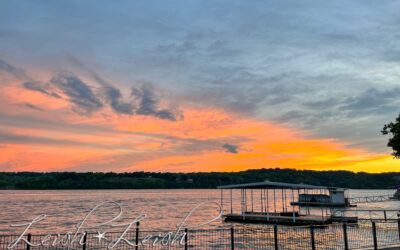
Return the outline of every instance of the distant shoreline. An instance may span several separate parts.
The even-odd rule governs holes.
[[[122,190],[120,191],[127,190],[219,190],[221,189],[213,188],[112,188],[108,189],[0,189],[0,191],[115,191]],[[391,190],[393,189],[385,188],[377,188],[369,189],[353,188],[349,188],[349,190],[364,190],[368,191],[373,190]]]
[[[283,169],[275,168],[277,169],[265,169],[249,170],[237,172],[211,172],[177,173],[143,172],[121,173],[97,173],[87,172],[83,173],[71,172],[51,172],[47,173],[31,172],[0,172],[0,189],[5,190],[99,190],[103,189],[107,190],[118,189],[215,189],[217,186],[222,185],[266,181],[264,180],[292,183],[299,183],[356,189],[386,189],[400,187],[400,172],[379,173],[377,174],[360,172],[356,173],[348,171],[321,171],[305,170]]]

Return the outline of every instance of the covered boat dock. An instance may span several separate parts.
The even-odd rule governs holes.
[[[333,217],[331,216],[332,206],[331,200],[329,195],[332,189],[325,186],[317,186],[305,184],[296,184],[265,181],[263,182],[217,186],[221,191],[221,204],[224,210],[224,216],[225,221],[235,221],[240,222],[263,223],[302,225],[317,224],[321,225],[331,223]],[[315,201],[304,202],[299,201],[303,197],[314,197]],[[356,222],[357,218],[339,218],[342,221]],[[240,198],[237,191],[237,190],[240,190]],[[303,206],[308,204],[312,204],[309,206]]]

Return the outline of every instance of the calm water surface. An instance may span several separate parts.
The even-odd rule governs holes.
[[[20,234],[23,227],[10,227],[11,224],[21,224],[31,222],[37,215],[46,214],[46,219],[31,226],[30,233],[61,233],[72,231],[76,228],[76,224],[82,221],[92,208],[104,201],[114,201],[122,206],[122,214],[115,224],[128,223],[141,214],[146,214],[147,218],[141,222],[141,228],[158,230],[175,228],[196,205],[206,201],[220,202],[220,190],[183,190],[178,190],[48,190],[44,191],[32,190],[0,190],[0,234]],[[211,203],[201,207],[192,214],[185,225],[197,225],[215,218],[218,214],[218,207]],[[115,204],[105,204],[90,217],[88,224],[94,225],[108,220],[116,216],[119,211]],[[393,194],[394,190],[348,190],[350,197]],[[381,203],[360,204],[357,208],[396,209],[400,209],[399,200]],[[219,219],[201,228],[219,228],[231,226]],[[234,210],[240,211],[240,190],[233,193],[234,203]],[[228,191],[224,192],[224,209],[228,210]],[[277,208],[282,206],[281,198],[276,196]],[[114,228],[120,231],[126,227]],[[259,205],[254,201],[254,209]]]

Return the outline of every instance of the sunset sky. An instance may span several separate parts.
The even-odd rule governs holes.
[[[384,124],[394,120],[400,111],[400,3],[396,1],[297,1],[206,1],[22,1],[0,1],[0,171],[110,171],[121,172],[144,171],[181,172],[214,171],[235,171],[264,168],[282,168],[379,172],[400,171],[400,160],[393,159],[390,148],[386,147],[388,137],[379,133]]]

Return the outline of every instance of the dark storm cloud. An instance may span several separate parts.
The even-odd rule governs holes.
[[[102,108],[103,106],[102,102],[95,95],[90,87],[79,79],[79,78],[74,75],[70,74],[58,74],[49,81],[60,90],[64,94],[68,97],[70,102],[74,104],[78,109],[83,111],[89,114]]]
[[[162,110],[156,110],[159,101],[155,99],[155,97],[152,89],[144,87],[138,88],[133,87],[131,91],[131,97],[133,96],[139,103],[138,107],[135,107],[134,103],[123,101],[123,96],[120,90],[114,86],[106,80],[93,70],[89,68],[74,57],[70,56],[70,60],[82,68],[83,68],[102,86],[101,91],[104,97],[105,102],[109,103],[111,107],[116,113],[120,114],[124,114],[133,115],[133,114],[146,115],[154,116],[163,119],[167,119],[172,121],[176,121],[175,117],[173,113],[166,109]]]
[[[40,92],[47,95],[50,95],[47,90],[48,90],[48,86],[39,82],[26,82],[22,84],[26,89]]]
[[[236,154],[238,153],[237,148],[238,150],[238,146],[226,143],[222,146],[222,147],[226,149],[226,152],[228,152]]]
[[[16,67],[12,65],[1,59],[0,60],[0,71],[6,72],[12,75],[17,78],[26,78],[25,72],[23,70]]]
[[[60,94],[67,96],[67,100],[75,106],[73,111],[83,115],[89,115],[94,112],[99,110],[104,107],[104,103],[109,104],[113,111],[118,114],[123,114],[132,115],[136,114],[153,116],[162,119],[173,121],[177,120],[176,116],[173,111],[166,109],[158,109],[159,99],[155,96],[153,88],[144,86],[137,88],[132,88],[131,95],[138,104],[137,110],[134,103],[130,101],[124,101],[120,88],[115,87],[102,77],[75,58],[69,55],[69,60],[90,74],[93,78],[100,86],[95,92],[91,86],[84,82],[77,76],[71,73],[60,73],[52,77],[48,83],[30,80],[23,83],[23,87],[29,90],[36,91],[46,95],[58,98],[62,98]],[[8,71],[11,66],[4,66]],[[26,106],[35,109],[28,103]]]
[[[119,114],[124,114],[133,115],[134,113],[134,106],[132,103],[124,102],[122,100],[122,95],[120,90],[114,87],[110,86],[106,86],[102,88],[106,100],[114,111]]]
[[[133,87],[131,91],[131,95],[138,103],[138,109],[136,110],[136,114],[141,115],[147,115],[156,117],[162,119],[166,119],[171,121],[175,121],[177,120],[173,112],[167,109],[159,109],[157,108],[159,101],[153,93],[151,88],[145,85],[141,86],[143,87],[137,88]]]
[[[90,73],[95,80],[101,85],[102,85],[102,89],[104,96],[106,102],[110,104],[111,108],[117,113],[120,114],[124,114],[133,115],[135,106],[131,103],[123,101],[123,97],[120,90],[117,88],[113,86],[95,72],[91,70],[89,70]]]
[[[62,98],[56,93],[55,93],[50,84],[46,83],[42,83],[37,81],[26,81],[28,82],[24,82],[23,85],[26,89],[39,92],[43,94],[57,98]]]
[[[44,110],[34,105],[29,103],[25,103],[25,106],[32,109],[40,111],[42,111]]]
[[[131,103],[123,101],[123,97],[120,90],[114,86],[101,76],[95,71],[90,68],[85,64],[72,55],[68,55],[68,60],[81,69],[83,69],[88,72],[95,81],[102,86],[101,91],[103,95],[104,101],[109,104],[114,111],[118,114],[126,114],[130,115],[134,114],[134,105]]]

